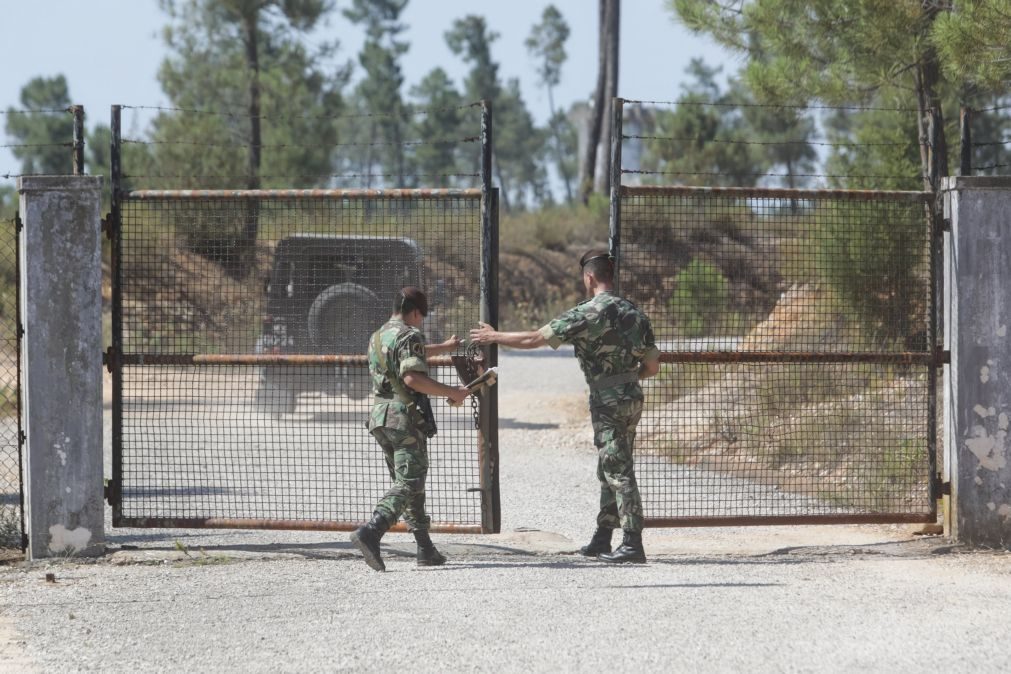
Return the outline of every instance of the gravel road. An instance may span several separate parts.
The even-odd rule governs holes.
[[[573,554],[592,530],[597,494],[584,384],[571,353],[536,352],[503,354],[500,427],[503,533],[495,536],[435,536],[451,563],[442,568],[418,569],[410,557],[413,547],[407,534],[392,534],[383,540],[388,573],[369,570],[341,533],[109,529],[109,554],[100,560],[60,560],[0,567],[0,671],[288,671],[409,669],[419,671],[566,671],[599,667],[653,671],[907,671],[933,669],[986,672],[1011,670],[1007,617],[1011,599],[1011,553],[967,552],[938,537],[916,537],[909,526],[768,527],[647,531],[644,537],[650,564],[615,569]]]

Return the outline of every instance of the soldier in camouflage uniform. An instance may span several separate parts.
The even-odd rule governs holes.
[[[444,563],[445,559],[434,546],[429,535],[430,520],[425,510],[425,484],[428,468],[427,441],[436,431],[428,395],[441,396],[460,403],[470,392],[466,387],[450,387],[428,377],[426,357],[453,351],[461,342],[455,335],[440,344],[426,347],[424,336],[420,329],[428,310],[426,297],[420,289],[408,286],[402,290],[390,320],[372,335],[368,350],[369,368],[372,379],[374,400],[367,427],[382,448],[393,485],[375,507],[372,520],[351,534],[350,539],[362,552],[368,565],[375,570],[384,571],[385,565],[380,555],[380,538],[403,515],[417,542],[417,565],[436,566]]]
[[[556,349],[563,343],[571,343],[590,389],[589,403],[595,444],[599,451],[597,475],[601,485],[600,504],[596,530],[590,543],[581,549],[582,554],[613,563],[644,563],[646,559],[641,538],[643,516],[641,500],[634,472],[633,444],[643,405],[643,394],[639,382],[659,372],[659,355],[649,318],[632,303],[616,294],[613,289],[613,263],[607,251],[594,250],[585,254],[580,262],[585,287],[591,298],[559,316],[538,331],[524,332],[500,332],[483,323],[470,333],[471,340],[481,344],[496,343],[523,349],[549,345]],[[622,545],[612,553],[611,542],[613,530],[620,526],[624,534]]]

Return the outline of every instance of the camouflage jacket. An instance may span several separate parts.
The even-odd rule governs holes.
[[[539,330],[552,348],[557,348],[563,343],[571,343],[590,389],[590,406],[610,405],[629,399],[643,399],[641,388],[633,373],[637,373],[641,362],[659,358],[659,351],[655,345],[654,334],[648,317],[631,302],[610,291],[605,291],[560,315]],[[621,379],[621,375],[630,380],[611,386],[606,382]]]
[[[373,391],[375,398],[368,424],[369,430],[379,427],[392,428],[409,432],[418,430],[419,420],[417,413],[411,410],[412,402],[427,398],[423,394],[415,392],[404,384],[403,378],[406,373],[413,371],[427,374],[425,339],[421,331],[406,324],[401,318],[393,317],[373,334],[369,342],[368,359]]]

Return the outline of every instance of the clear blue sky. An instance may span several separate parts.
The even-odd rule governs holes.
[[[88,125],[108,122],[110,105],[166,105],[155,75],[167,52],[160,35],[166,19],[155,0],[6,0],[3,4],[5,61],[0,71],[0,109],[20,108],[19,89],[32,77],[66,75],[72,101],[85,106]],[[547,119],[547,96],[537,85],[534,64],[522,43],[549,0],[411,0],[403,17],[411,47],[403,62],[407,90],[435,66],[441,66],[461,84],[467,68],[447,49],[443,36],[453,20],[468,14],[481,14],[500,37],[493,45],[493,57],[500,62],[501,79],[519,77],[525,101],[539,123]],[[735,70],[740,64],[712,42],[694,36],[674,21],[662,0],[626,0],[622,3],[619,95],[626,98],[664,100],[675,99],[689,59],[700,56],[712,64],[724,64],[726,72]],[[562,80],[554,95],[557,105],[566,107],[577,99],[587,100],[596,81],[597,7],[596,0],[553,0],[571,28]],[[318,32],[319,39],[338,37],[341,44],[340,61],[354,60],[362,41],[361,32],[336,13],[330,24]],[[0,174],[17,172],[18,165],[7,150],[0,149]],[[124,131],[141,132],[147,119],[123,117]],[[350,4],[347,0],[337,0],[338,10]]]

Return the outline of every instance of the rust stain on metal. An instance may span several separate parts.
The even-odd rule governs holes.
[[[121,361],[123,365],[246,365],[269,366],[342,366],[368,367],[368,355],[310,354],[123,354]],[[453,366],[452,356],[437,356],[426,358],[428,365],[436,367],[448,367]]]
[[[425,188],[427,189],[359,189],[265,190],[137,190],[123,194],[124,200],[167,200],[256,199],[275,199],[282,200],[305,199],[419,199],[459,198],[481,199],[481,188],[453,189]]]
[[[829,199],[850,200],[928,202],[934,198],[932,192],[922,191],[890,191],[868,190],[761,188],[739,187],[656,186],[621,186],[621,197],[648,196],[685,196],[692,197],[703,196],[743,198],[800,199],[824,200]]]
[[[661,363],[795,363],[802,362],[819,363],[835,363],[839,362],[930,365],[936,362],[937,356],[928,352],[827,352],[823,351],[793,352],[759,351],[679,351],[677,352],[662,352],[660,358]]]
[[[742,526],[793,525],[820,524],[877,524],[900,523],[932,523],[936,521],[936,512],[912,513],[893,513],[884,512],[878,513],[822,515],[737,516],[733,517],[690,517],[644,518],[644,526],[656,528]]]
[[[122,518],[113,526],[120,527],[216,529],[298,530],[303,531],[353,531],[365,522],[247,518],[222,518],[218,517],[198,518],[141,518]],[[438,523],[433,522],[429,530],[435,533],[458,534],[482,534],[481,526],[477,525]],[[398,523],[389,530],[395,532],[408,532],[407,526],[403,523]]]

